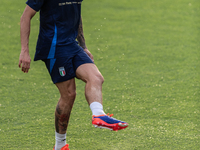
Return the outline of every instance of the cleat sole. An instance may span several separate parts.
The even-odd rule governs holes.
[[[113,131],[113,129],[106,127],[96,125],[92,125],[96,128],[103,129],[108,129],[112,131]]]

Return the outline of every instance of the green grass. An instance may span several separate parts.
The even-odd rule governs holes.
[[[91,124],[91,112],[84,98],[84,83],[77,79],[77,96],[71,117],[67,135],[67,141],[70,145],[70,150],[153,150],[169,149],[184,150],[195,150],[200,149],[200,110],[200,79],[199,75],[200,71],[200,57],[199,46],[200,30],[199,19],[200,3],[198,0],[161,0],[146,1],[136,0],[132,1],[128,0],[119,1],[105,0],[98,1],[88,0],[83,2],[82,14],[83,18],[85,36],[88,47],[94,56],[95,62],[105,79],[103,87],[104,109],[106,113],[113,113],[115,117],[128,122],[130,126],[125,130],[117,132],[113,132],[93,128]],[[54,111],[59,95],[58,91],[51,81],[47,71],[42,61],[32,62],[29,74],[23,74],[17,66],[20,49],[19,26],[20,17],[25,6],[25,1],[7,0],[3,0],[0,6],[0,24],[1,32],[0,41],[1,45],[0,58],[0,149],[5,150],[20,149],[24,150],[33,149],[43,150],[52,149],[54,142]],[[39,28],[38,14],[32,19],[32,29],[30,39],[30,53],[33,61],[35,46]]]

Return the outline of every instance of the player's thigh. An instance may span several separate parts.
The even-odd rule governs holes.
[[[66,97],[70,96],[71,97],[75,97],[76,93],[76,89],[75,80],[74,78],[66,81],[60,82],[55,84],[57,87],[61,95],[62,96]]]
[[[78,78],[86,82],[91,81],[96,81],[103,82],[104,80],[102,75],[98,69],[95,64],[91,63],[85,63],[87,64],[83,64],[78,67],[76,71],[76,74],[77,78]]]
[[[103,82],[103,78],[100,72],[94,63],[91,59],[86,53],[86,52],[82,50],[82,52],[81,50],[78,54],[77,53],[73,59],[74,69],[75,67],[76,72],[76,76],[77,78],[82,80],[86,82],[91,81],[96,81],[94,82],[98,81]]]

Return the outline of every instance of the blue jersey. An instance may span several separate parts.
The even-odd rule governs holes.
[[[77,44],[79,43],[75,40],[78,34],[78,29],[80,21],[81,13],[81,6],[82,0],[29,0],[25,3],[29,6],[36,11],[40,11],[40,30],[37,43],[35,56],[34,60],[48,59],[52,59],[61,57],[76,53],[83,49]]]

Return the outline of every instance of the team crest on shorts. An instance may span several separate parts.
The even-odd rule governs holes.
[[[66,74],[66,72],[64,67],[60,67],[59,69],[60,75],[64,77]]]

